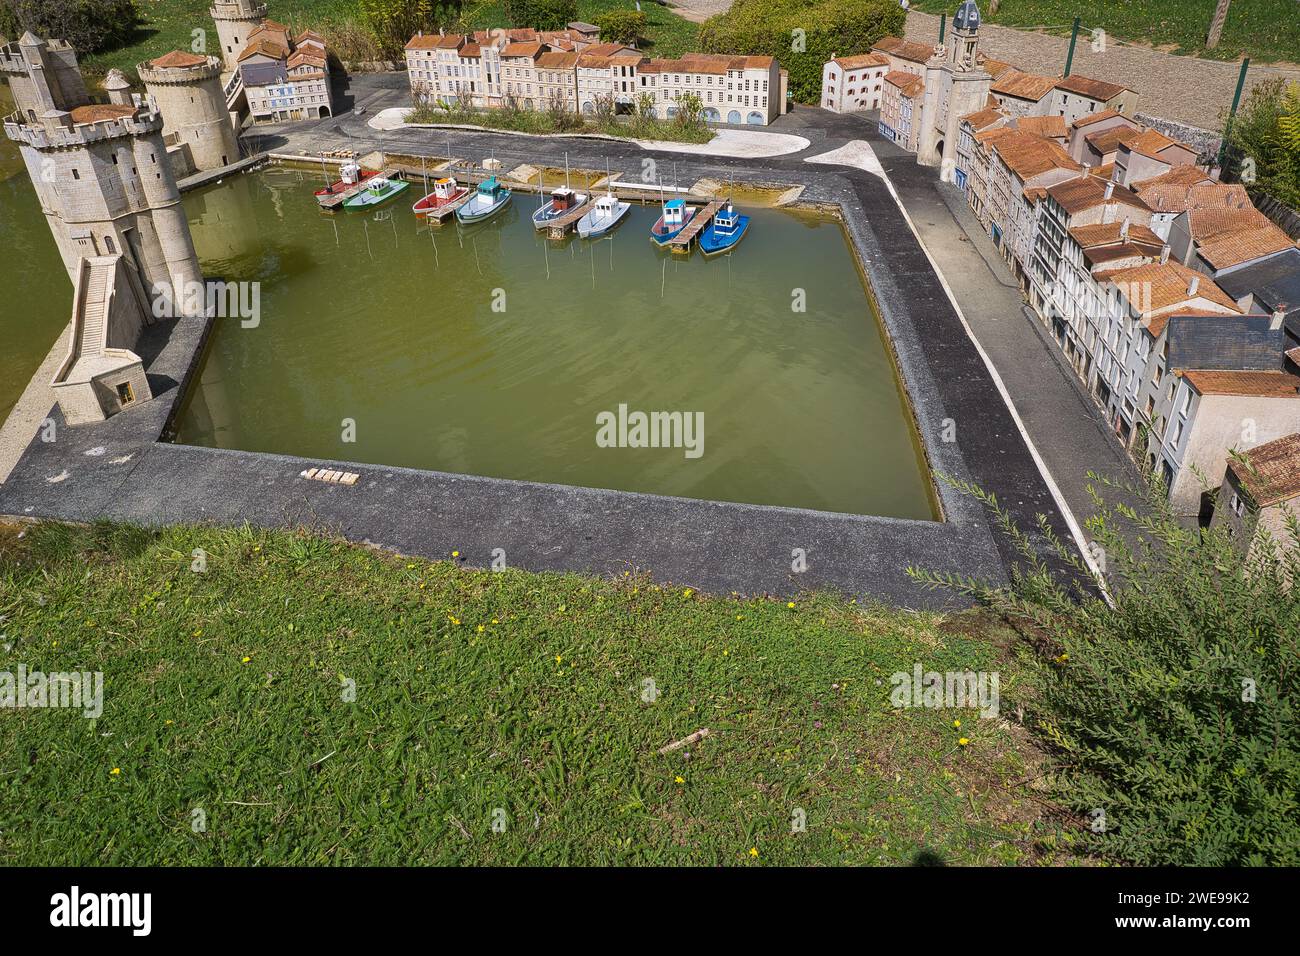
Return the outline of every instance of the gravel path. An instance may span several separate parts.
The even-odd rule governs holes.
[[[1215,131],[1222,130],[1222,118],[1231,103],[1240,64],[1173,55],[1145,48],[1106,43],[1103,51],[1093,51],[1090,33],[1080,32],[1071,72],[1125,85],[1140,93],[1139,112]],[[1061,74],[1069,46],[1069,38],[1027,32],[986,24],[980,30],[980,47],[987,55],[1012,63],[1022,69],[1047,75]],[[910,11],[906,20],[905,39],[928,43],[938,42],[939,16]],[[1251,65],[1247,78],[1247,91],[1256,83],[1280,75],[1300,82],[1300,70]]]
[[[1139,112],[1214,131],[1222,130],[1222,118],[1231,103],[1240,64],[1161,53],[1152,49],[1107,43],[1103,51],[1093,51],[1091,35],[1081,31],[1071,72],[1126,85],[1140,93]],[[1061,75],[1069,44],[1069,38],[1023,31],[987,24],[981,28],[981,49],[992,57],[1010,62],[1022,69],[1047,75]],[[734,0],[672,0],[672,9],[684,18],[698,22],[729,9]],[[909,10],[905,31],[905,39],[934,44],[938,39],[939,16]],[[1300,69],[1282,69],[1262,64],[1251,67],[1247,77],[1247,92],[1255,84],[1280,75],[1300,82]]]

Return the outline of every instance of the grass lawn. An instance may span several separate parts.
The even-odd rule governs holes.
[[[82,57],[82,64],[90,73],[101,74],[114,67],[129,71],[139,63],[175,49],[190,50],[194,29],[206,30],[209,52],[217,53],[216,31],[209,14],[210,0],[137,0],[142,22],[135,42],[130,46]],[[316,28],[327,34],[328,25],[358,20],[356,0],[267,0],[269,17],[297,29]],[[666,7],[647,1],[642,5],[649,22],[646,50],[650,55],[673,57],[694,48],[699,27],[668,11]],[[483,29],[506,25],[502,5],[498,3],[466,4],[465,11],[470,28]],[[612,9],[635,9],[631,0],[578,0],[578,18],[589,22],[602,13]]]
[[[1070,860],[1071,835],[1026,780],[1041,776],[1042,761],[1010,714],[1018,671],[998,658],[1003,632],[975,616],[942,617],[871,608],[823,595],[796,602],[710,598],[634,575],[615,580],[468,570],[455,563],[400,560],[313,536],[252,530],[77,528],[50,525],[0,531],[0,672],[98,670],[106,674],[102,716],[91,720],[72,710],[0,711],[0,864],[791,864],[1022,863]],[[1000,670],[1003,719],[980,719],[974,711],[896,710],[889,704],[890,674],[919,662],[929,670]],[[707,726],[713,735],[665,756],[658,749]],[[196,547],[207,553],[206,572],[191,570]],[[791,832],[801,810],[807,831]]]
[[[1003,0],[996,15],[989,16],[987,0],[981,0],[980,7],[986,23],[1025,29],[1047,26],[1049,32],[1069,36],[1074,15],[1081,17],[1081,35],[1086,42],[1092,29],[1100,28],[1119,40],[1155,46],[1175,53],[1197,55],[1220,59],[1237,59],[1245,55],[1261,61],[1300,61],[1300,13],[1295,0],[1233,0],[1218,48],[1206,51],[1204,44],[1217,0],[1014,0]],[[958,4],[953,0],[912,0],[911,8],[934,14],[953,14]]]

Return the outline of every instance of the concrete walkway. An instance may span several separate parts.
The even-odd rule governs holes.
[[[56,400],[50,383],[60,362],[67,356],[71,326],[69,322],[56,341],[0,428],[0,485],[5,481],[54,405]]]
[[[808,158],[807,162],[843,162],[887,176],[932,258],[937,262],[976,338],[996,368],[1029,436],[1080,525],[1095,513],[1086,475],[1090,471],[1124,482],[1137,482],[1139,473],[1041,323],[1028,312],[1018,285],[954,186],[940,183],[934,169],[917,165],[914,157],[874,134],[874,123],[863,119],[863,139],[830,153]]]

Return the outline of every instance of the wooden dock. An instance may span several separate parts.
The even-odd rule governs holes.
[[[548,238],[555,239],[563,239],[568,232],[573,228],[580,219],[594,208],[594,199],[589,199],[564,215],[548,222],[546,226]]]
[[[721,198],[710,201],[704,208],[697,212],[680,232],[669,241],[668,245],[673,252],[689,252],[694,241],[700,232],[713,218],[725,203]]]
[[[418,217],[431,221],[441,223],[454,214],[456,210],[469,201],[475,193],[475,184],[460,184],[458,179],[458,184],[463,185],[466,191],[461,197],[445,205],[430,211],[417,213]]]
[[[326,211],[336,211],[347,200],[358,194],[375,179],[382,178],[401,178],[401,169],[395,166],[390,166],[385,168],[374,177],[370,177],[342,192],[327,196],[321,196],[317,197],[320,207]]]

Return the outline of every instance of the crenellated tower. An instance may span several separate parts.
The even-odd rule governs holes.
[[[30,33],[0,49],[0,71],[10,78],[18,110],[3,120],[6,136],[17,142],[71,280],[76,283],[82,257],[123,254],[137,271],[145,288],[203,281],[177,186],[168,163],[161,115],[150,103],[131,94],[110,78],[110,104],[92,104],[77,71],[75,55],[65,42],[40,40]]]
[[[214,0],[209,12],[216,25],[224,67],[224,73],[229,74],[238,68],[238,57],[245,47],[250,33],[267,18],[267,6],[258,0]]]
[[[159,58],[138,65],[137,70],[149,96],[163,116],[165,142],[183,148],[194,170],[202,171],[220,168],[235,162],[240,158],[239,146],[229,119],[221,79],[223,64],[221,58],[174,51]]]

